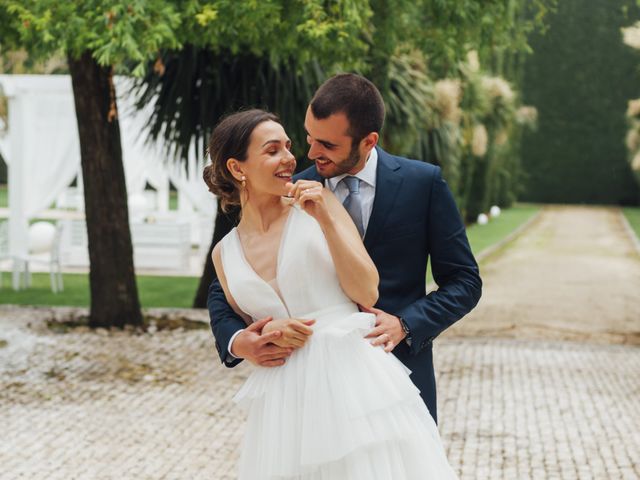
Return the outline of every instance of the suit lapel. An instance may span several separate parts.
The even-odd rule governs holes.
[[[379,235],[386,220],[391,211],[403,180],[403,178],[398,171],[401,165],[382,149],[377,147],[378,155],[378,162],[376,176],[376,186],[375,195],[372,212],[364,239],[364,244],[368,248],[373,244]]]
[[[324,185],[324,178],[318,174],[316,167],[314,165],[309,168],[299,173],[294,176],[294,180],[296,181],[300,179],[318,181]]]

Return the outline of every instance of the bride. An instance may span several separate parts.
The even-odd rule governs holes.
[[[248,417],[239,466],[240,480],[278,479],[321,480],[416,480],[457,478],[447,460],[435,424],[402,362],[364,338],[375,325],[375,315],[359,311],[373,307],[378,297],[378,274],[349,215],[333,194],[318,182],[303,180],[291,183],[296,161],[290,151],[291,143],[277,117],[261,110],[247,110],[226,117],[213,132],[209,148],[212,163],[205,168],[204,179],[224,209],[239,203],[243,212],[238,226],[216,245],[211,255],[228,303],[249,324],[259,318],[274,317],[262,330],[279,347],[293,351],[285,363],[277,367],[256,367],[234,399],[247,407]]]

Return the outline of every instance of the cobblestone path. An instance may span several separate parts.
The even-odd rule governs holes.
[[[6,343],[0,352],[0,479],[232,479],[243,427],[243,413],[229,401],[249,371],[244,365],[229,371],[217,363],[208,331],[162,331],[151,334],[111,333],[94,334],[81,329],[62,334],[51,333],[33,312],[3,310],[0,316],[0,336]],[[463,479],[635,479],[640,477],[640,404],[637,399],[640,349],[633,347],[554,342],[462,338],[439,340],[435,352],[439,381],[440,427],[450,460]]]

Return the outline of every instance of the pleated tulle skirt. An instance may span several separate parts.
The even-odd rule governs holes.
[[[370,314],[349,312],[339,307],[311,313],[305,317],[317,319],[313,336],[302,349],[295,351],[284,366],[273,368],[256,368],[233,400],[249,409],[239,468],[239,479],[244,480],[417,480],[458,478],[449,465],[435,424],[420,396],[418,390],[409,379],[409,371],[394,355],[386,353],[379,347],[373,347],[364,336],[373,327],[375,318]]]

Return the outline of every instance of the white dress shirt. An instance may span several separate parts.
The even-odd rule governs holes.
[[[365,231],[365,236],[372,210],[375,197],[376,176],[378,156],[375,147],[371,152],[364,168],[353,176],[361,179],[360,188],[363,226]],[[349,174],[343,174],[326,180],[324,185],[333,192],[342,204],[349,194],[348,186],[341,180]],[[231,357],[236,358],[231,352],[233,342],[238,334],[245,329],[241,329],[234,334],[229,341],[228,352]]]
[[[375,196],[376,176],[378,155],[375,147],[371,152],[364,168],[353,176],[357,177],[361,180],[360,187],[363,226],[365,231],[365,236],[372,210]],[[349,174],[343,174],[326,180],[325,185],[334,193],[342,204],[349,194],[348,186],[341,180]]]

